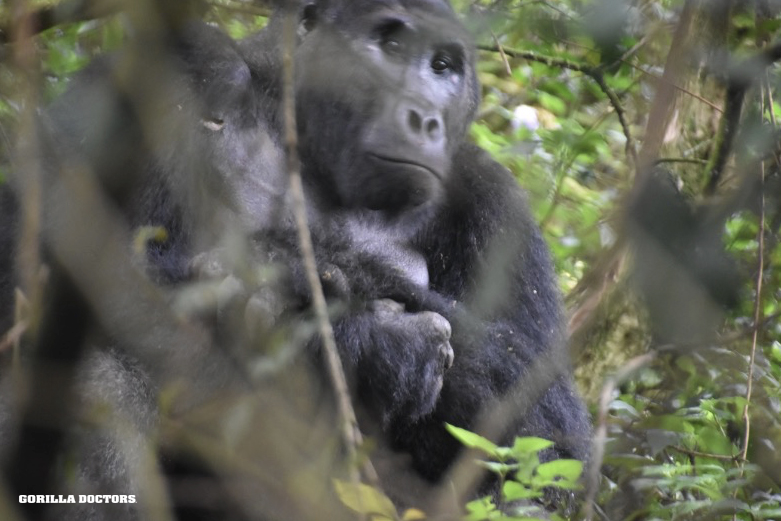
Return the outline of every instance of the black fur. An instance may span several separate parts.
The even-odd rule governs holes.
[[[392,5],[335,1],[318,3],[304,14],[305,21],[296,55],[298,123],[304,182],[319,214],[318,225],[347,235],[347,258],[340,258],[333,238],[323,245],[322,259],[340,268],[351,285],[349,297],[354,300],[392,299],[407,307],[397,318],[409,325],[387,324],[369,309],[343,318],[336,326],[338,344],[358,383],[359,395],[368,398],[394,446],[412,454],[416,470],[430,480],[439,480],[458,452],[459,446],[444,429],[444,421],[473,429],[481,412],[511,391],[522,412],[508,434],[538,435],[557,441],[551,457],[587,458],[590,423],[570,380],[558,293],[547,249],[527,209],[526,199],[509,172],[465,139],[465,132],[474,115],[479,97],[471,43],[447,4],[439,1],[400,1]],[[434,313],[452,324],[453,367],[441,373],[447,364],[427,366],[442,355],[435,332],[426,333],[423,323],[436,330]],[[368,268],[355,249],[394,264],[400,279],[377,273],[365,281]],[[542,382],[543,388],[524,388],[524,379],[537,362],[556,366],[552,379]],[[440,126],[444,141],[419,136],[420,126],[405,117],[412,110]],[[395,169],[371,161],[378,149],[402,161],[425,165],[431,171],[401,166]],[[436,58],[446,59],[450,67],[443,71],[432,71]],[[394,263],[392,252],[407,251],[406,262]],[[424,261],[426,277],[418,277],[416,255]],[[433,409],[432,396],[444,382]],[[381,128],[382,144],[374,139]]]

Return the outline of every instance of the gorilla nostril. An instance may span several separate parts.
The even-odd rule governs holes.
[[[425,125],[425,130],[426,134],[430,139],[435,140],[439,140],[441,136],[441,126],[439,120],[435,118],[430,118]]]
[[[402,104],[400,108],[401,123],[408,137],[416,141],[421,140],[421,144],[425,143],[436,144],[440,142],[444,137],[444,127],[441,115],[434,108],[421,107],[413,102]]]
[[[422,119],[420,115],[417,111],[413,110],[408,110],[408,123],[410,127],[414,132],[419,133],[423,127],[423,123]]]

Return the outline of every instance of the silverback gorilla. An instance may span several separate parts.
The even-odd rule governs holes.
[[[547,250],[514,177],[465,137],[480,102],[473,45],[446,0],[319,0],[299,5],[294,57],[298,150],[316,256],[327,297],[341,309],[333,317],[336,340],[364,428],[395,454],[406,455],[413,474],[432,484],[441,483],[460,451],[458,442],[445,431],[445,422],[474,430],[485,411],[503,401],[512,407],[501,442],[519,435],[541,436],[556,443],[543,457],[587,459],[590,425],[569,373],[559,298]],[[139,440],[154,435],[158,422],[157,392],[173,379],[162,366],[186,359],[199,399],[234,382],[253,389],[253,376],[236,365],[265,355],[240,346],[307,320],[310,302],[288,198],[283,140],[282,61],[283,8],[264,31],[236,43],[211,26],[195,23],[174,24],[169,34],[144,41],[142,33],[122,53],[96,60],[43,115],[40,124],[46,155],[42,245],[55,272],[48,291],[81,300],[83,331],[72,337],[91,347],[76,351],[76,402],[102,403],[135,425]],[[71,165],[88,165],[130,237],[139,227],[158,226],[165,230],[165,239],[148,243],[141,260],[126,247],[132,262],[116,268],[121,274],[140,268],[172,307],[190,284],[218,281],[235,289],[208,313],[199,308],[188,320],[208,324],[209,344],[204,350],[182,353],[187,347],[172,342],[150,351],[127,345],[113,314],[154,331],[162,320],[137,310],[113,310],[110,298],[98,305],[90,290],[71,286],[80,280],[66,242],[56,239],[71,222],[58,177]],[[76,452],[81,486],[132,495],[143,489],[124,467],[138,466],[143,450],[112,430],[91,425],[76,430],[85,440]],[[245,263],[277,266],[273,280],[254,284],[237,275]],[[11,290],[19,279],[3,274],[1,326],[9,325]],[[109,514],[95,506],[74,516],[134,518],[142,515],[130,505]],[[6,404],[3,432],[5,451],[20,447],[11,434],[18,421]],[[3,193],[4,222],[17,222],[20,197]],[[319,342],[306,341],[304,364],[319,365]],[[182,473],[163,455],[160,465]],[[413,501],[400,492],[393,498],[406,505]],[[60,277],[69,291],[56,293]],[[5,475],[15,476],[12,457]],[[159,55],[151,66],[143,57]],[[269,510],[267,518],[283,518]]]

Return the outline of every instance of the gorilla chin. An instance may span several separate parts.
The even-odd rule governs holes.
[[[429,202],[435,202],[439,200],[442,194],[445,175],[441,169],[437,167],[406,159],[396,158],[369,153],[368,157],[372,174],[368,176],[364,193],[365,197],[362,205],[371,210],[404,209],[416,208]]]

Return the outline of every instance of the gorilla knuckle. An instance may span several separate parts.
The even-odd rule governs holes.
[[[444,317],[438,313],[431,311],[425,311],[415,315],[415,320],[430,338],[443,342],[448,342],[452,334],[452,328],[450,322]]]

